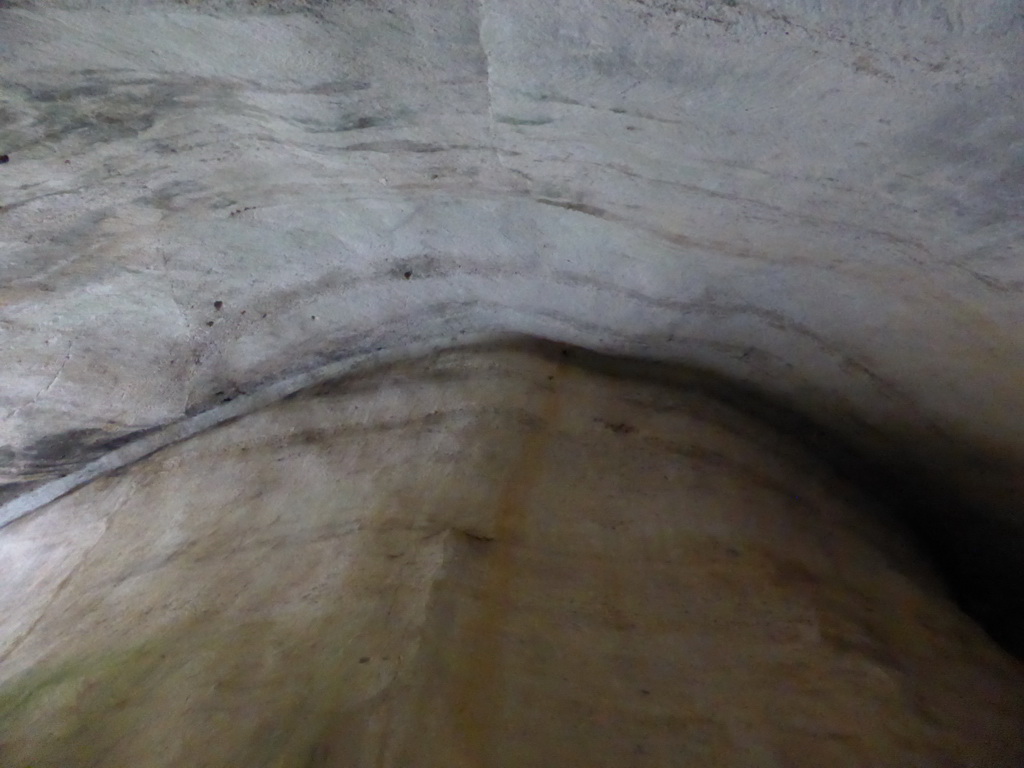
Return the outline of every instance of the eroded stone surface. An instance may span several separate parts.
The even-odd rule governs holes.
[[[925,563],[878,511],[795,444],[706,396],[698,378],[668,386],[598,373],[548,347],[455,350],[319,388],[165,450],[115,477],[103,479],[3,530],[0,553],[11,588],[0,593],[0,764],[40,766],[521,766],[525,765],[850,766],[1017,766],[1024,757],[1024,670],[954,608]]]
[[[1024,316],[1021,288],[1024,25],[1017,0],[927,3],[788,0],[770,3],[681,0],[326,2],[21,1],[0,3],[0,151],[11,159],[0,167],[0,477],[11,493],[107,452],[116,440],[210,406],[284,375],[360,351],[426,340],[444,348],[465,332],[522,332],[611,352],[707,367],[784,400],[914,481],[912,496],[931,488],[917,522],[997,615],[1021,616],[1018,564],[1024,551],[1020,503],[1024,473]]]

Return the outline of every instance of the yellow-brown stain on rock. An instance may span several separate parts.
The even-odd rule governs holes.
[[[555,362],[553,385],[541,394],[539,425],[528,428],[515,463],[509,470],[497,501],[494,541],[487,543],[482,582],[478,587],[479,603],[457,634],[458,648],[465,654],[450,688],[453,723],[461,748],[456,750],[466,766],[490,766],[501,762],[493,750],[499,744],[506,692],[504,673],[504,647],[507,624],[507,615],[519,570],[518,556],[525,539],[529,520],[531,495],[545,470],[551,433],[557,429],[561,410],[561,388],[570,370]]]

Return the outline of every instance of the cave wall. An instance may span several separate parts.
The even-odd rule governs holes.
[[[0,582],[1,758],[41,765],[84,753],[96,765],[200,759],[310,764],[533,761],[571,757],[617,765],[688,755],[715,764],[1013,765],[1019,754],[1019,667],[958,611],[964,609],[1018,656],[1024,648],[1024,302],[1024,17],[1018,0],[347,0],[0,0]],[[598,367],[584,349],[616,357]],[[531,597],[551,595],[547,614]]]
[[[471,346],[325,384],[161,452],[117,475],[99,480],[5,529],[0,541],[6,588],[0,599],[0,764],[15,766],[482,766],[567,765],[808,766],[1017,766],[1024,757],[1024,669],[957,609],[929,564],[897,524],[803,447],[708,395],[700,378],[666,384],[602,372],[553,345]]]
[[[359,354],[417,343],[443,348],[475,334],[521,332],[602,351],[710,369],[797,409],[905,479],[917,523],[986,613],[1012,625],[1024,644],[1020,498],[1024,473],[1024,312],[1022,308],[1024,17],[1016,0],[918,2],[841,0],[590,0],[359,2],[216,0],[7,0],[0,7],[0,185],[0,500],[10,499],[102,456],[123,442],[294,374]]]

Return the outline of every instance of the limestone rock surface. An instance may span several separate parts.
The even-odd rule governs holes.
[[[913,522],[983,612],[1015,626],[1021,645],[1024,463],[1024,154],[1024,20],[1018,0],[764,0],[396,0],[337,2],[298,0],[9,0],[0,4],[0,193],[0,469],[6,499],[79,467],[127,439],[300,371],[359,353],[417,342],[445,348],[467,333],[525,333],[615,354],[656,359],[712,370],[786,403],[891,469],[914,501]]]
[[[1024,758],[1024,669],[959,612],[899,528],[800,446],[707,396],[701,381],[643,382],[596,370],[546,346],[458,350],[321,387],[166,450],[119,475],[98,481],[3,530],[0,552],[7,579],[0,603],[0,764],[10,767],[224,766],[747,766],[751,768],[845,766],[1018,766]]]

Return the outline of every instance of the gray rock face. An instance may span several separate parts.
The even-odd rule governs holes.
[[[291,391],[280,383],[411,348],[443,350],[480,338],[540,337],[611,355],[715,375],[739,405],[756,407],[860,477],[909,524],[971,612],[1011,648],[1024,649],[1024,515],[1024,15],[1017,0],[906,2],[899,0],[521,0],[334,2],[311,0],[9,0],[0,4],[0,195],[0,504],[22,504],[40,485],[79,471],[147,438],[156,447]]]

